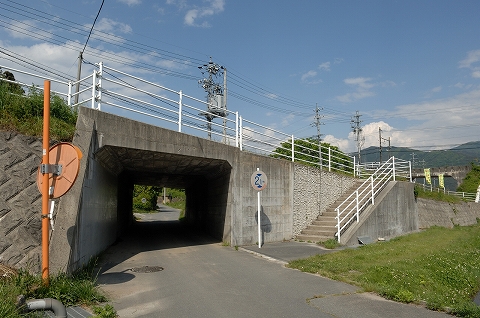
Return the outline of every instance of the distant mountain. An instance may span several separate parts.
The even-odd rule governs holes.
[[[387,147],[382,147],[382,161],[385,161],[392,156],[405,160],[412,161],[414,168],[428,168],[448,166],[456,166],[469,165],[473,162],[479,164],[480,162],[480,141],[473,142],[469,142],[453,148],[444,150],[424,151],[402,147],[391,147],[390,151]],[[379,147],[369,147],[361,151],[361,162],[376,162],[380,161],[380,151]],[[412,160],[414,153],[415,161]]]
[[[445,150],[429,151],[423,151],[409,148],[399,147],[391,147],[390,151],[387,147],[382,147],[382,162],[386,161],[392,156],[405,160],[412,161],[412,168],[430,168],[448,166],[458,166],[469,165],[473,162],[480,165],[480,141],[470,142],[453,148]],[[369,147],[361,151],[361,162],[380,162],[380,151],[379,147]],[[455,191],[458,185],[454,179],[450,178],[445,178],[445,186],[447,190]],[[424,183],[423,177],[422,179],[416,179],[418,180],[415,182]],[[434,186],[437,181],[438,180],[432,179]],[[414,153],[415,161],[412,160],[413,156]]]

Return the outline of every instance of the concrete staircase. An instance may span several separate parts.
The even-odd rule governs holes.
[[[324,241],[335,238],[337,220],[335,218],[337,215],[335,208],[352,194],[365,180],[358,181],[323,212],[323,214],[321,215],[302,231],[296,238],[298,240],[315,242]]]

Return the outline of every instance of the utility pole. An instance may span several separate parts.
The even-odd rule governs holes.
[[[382,163],[382,140],[381,133],[382,131],[380,127],[379,128],[379,151],[380,157],[379,155],[380,166]]]
[[[83,60],[83,52],[80,52],[79,55],[78,60],[79,58],[78,65],[77,74],[76,93],[77,93],[75,96],[75,104],[78,104],[79,96],[80,83],[81,73],[81,67]],[[76,107],[77,109],[77,106]]]
[[[382,163],[382,142],[384,141],[388,141],[388,151],[390,151],[391,147],[391,138],[389,137],[388,139],[384,138],[382,138],[382,134],[381,136],[382,131],[380,127],[379,128],[379,141],[380,145],[379,149],[380,155],[380,166]]]
[[[412,158],[412,166],[415,168],[417,165],[416,156],[415,158],[416,154],[413,152],[410,154]]]
[[[316,105],[315,112],[314,121],[313,125],[316,126],[317,132],[317,140],[318,144],[319,160],[320,169],[319,178],[319,183],[317,197],[317,201],[319,210],[319,214],[321,212],[322,208],[321,200],[322,192],[322,176],[323,170],[321,142],[322,141],[321,126],[323,123],[322,124],[321,120],[323,117],[320,112],[324,108],[319,108],[317,103]]]
[[[314,119],[315,120],[313,124],[316,126],[317,130],[317,139],[319,151],[319,160],[320,170],[322,170],[322,159],[321,140],[322,142],[321,135],[321,130],[320,128],[323,123],[321,123],[321,120],[323,117],[320,113],[321,110],[323,110],[323,108],[319,108],[317,103],[316,106]]]
[[[207,77],[198,81],[198,82],[204,89],[207,94],[207,112],[199,114],[206,117],[208,134],[209,139],[211,140],[211,133],[212,127],[211,123],[214,118],[219,117],[225,118],[223,121],[224,125],[223,129],[224,135],[224,140],[226,143],[226,118],[227,114],[226,101],[226,68],[215,63],[210,59],[209,63],[198,67],[201,71],[203,76],[205,73],[209,73]],[[215,81],[222,73],[224,81],[223,86]]]
[[[351,123],[351,127],[355,136],[355,140],[357,144],[358,157],[358,161],[359,165],[361,161],[361,148],[365,140],[362,134],[363,130],[361,126],[360,125],[362,121],[360,120],[361,114],[360,116],[359,111],[356,111],[356,113],[352,118]]]

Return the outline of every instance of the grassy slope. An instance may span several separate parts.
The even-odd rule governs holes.
[[[425,301],[429,308],[444,310],[448,307],[453,309],[453,313],[467,317],[480,317],[480,308],[472,302],[472,297],[480,290],[480,268],[477,263],[480,258],[480,224],[450,229],[434,227],[422,232],[399,237],[390,241],[368,245],[357,249],[349,249],[325,255],[319,255],[306,259],[291,262],[288,266],[306,272],[315,273],[362,287],[367,291],[375,292],[387,298],[403,302],[420,302]]]

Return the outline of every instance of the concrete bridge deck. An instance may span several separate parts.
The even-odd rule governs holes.
[[[472,170],[472,166],[449,166],[445,167],[438,167],[430,168],[430,176],[433,178],[438,178],[441,173],[446,177],[450,177],[454,179],[457,183],[457,187],[462,183],[468,173]],[[425,178],[425,173],[424,169],[412,169],[412,179],[417,178]]]

